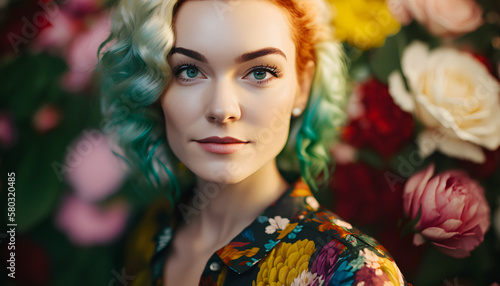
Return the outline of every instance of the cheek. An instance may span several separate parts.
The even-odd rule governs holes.
[[[283,147],[288,137],[292,109],[295,97],[296,88],[290,85],[284,87],[270,96],[268,100],[260,103],[259,112],[256,112],[256,120],[258,120],[258,129],[256,133],[257,140],[261,143],[278,147],[279,146]]]
[[[167,127],[167,132],[169,131],[182,130],[183,127],[188,126],[193,122],[194,116],[197,112],[196,110],[198,106],[196,104],[197,101],[189,100],[189,97],[185,96],[181,94],[175,89],[169,89],[168,91],[162,99],[162,108],[165,118],[165,124]]]

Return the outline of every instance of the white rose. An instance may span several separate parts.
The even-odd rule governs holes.
[[[429,51],[428,46],[420,42],[414,42],[405,49],[402,60],[402,70],[408,84],[409,92],[406,88],[401,73],[393,72],[389,77],[389,91],[394,100],[403,110],[413,113],[423,124],[427,129],[419,135],[418,141],[421,155],[425,157],[438,150],[449,156],[467,159],[479,163],[486,161],[480,146],[493,150],[497,149],[500,144],[500,104],[499,100],[500,86],[498,82],[481,63],[468,54],[451,48],[439,48]]]

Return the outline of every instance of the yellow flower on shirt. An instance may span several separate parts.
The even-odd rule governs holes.
[[[252,281],[252,286],[273,285],[289,285],[304,271],[308,271],[310,257],[315,252],[315,246],[314,242],[307,239],[300,240],[292,244],[283,242],[273,249],[272,252],[259,262],[260,269],[256,280]]]

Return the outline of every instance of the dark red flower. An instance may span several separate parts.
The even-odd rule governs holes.
[[[350,164],[340,164],[336,167],[331,184],[331,189],[334,195],[334,212],[344,219],[356,225],[360,224],[365,225],[380,223],[382,225],[388,224],[397,225],[397,221],[403,216],[402,199],[403,179],[400,180],[394,179],[394,175],[387,171],[377,170],[363,163],[352,163]]]
[[[421,261],[421,257],[426,250],[428,245],[420,246],[418,247],[413,244],[413,235],[407,235],[401,238],[401,228],[395,226],[391,227],[383,227],[378,230],[376,239],[385,247],[397,263],[398,266],[408,281],[412,281],[417,273]]]
[[[497,77],[496,76],[493,65],[490,60],[486,57],[485,56],[473,53],[470,54],[473,56],[473,57],[484,65],[493,77]]]
[[[0,29],[0,35],[2,35],[0,41],[0,54],[11,53],[17,54],[36,38],[42,30],[50,26],[51,26],[50,19],[54,14],[59,13],[57,6],[54,1],[48,0],[42,0],[40,1],[24,1],[23,5],[18,5],[10,10],[2,29]]]
[[[485,162],[480,164],[476,163],[466,160],[461,160],[460,163],[467,171],[470,175],[479,178],[485,178],[493,175],[499,166],[500,160],[500,149],[492,151],[482,148],[486,158]]]
[[[351,120],[344,130],[343,135],[343,139],[355,147],[372,149],[384,156],[388,157],[396,152],[413,139],[414,122],[411,115],[401,110],[394,102],[388,91],[388,87],[374,79],[372,79],[360,86],[359,90],[364,111],[360,116]]]

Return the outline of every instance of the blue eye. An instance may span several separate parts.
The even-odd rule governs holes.
[[[193,67],[186,69],[186,75],[190,78],[197,78],[195,77],[199,74],[199,70],[196,68],[191,68]]]
[[[173,69],[175,77],[184,82],[189,82],[193,81],[197,79],[203,79],[207,78],[204,75],[196,65],[190,64],[183,64]]]
[[[243,78],[253,80],[258,84],[263,84],[268,82],[274,79],[283,77],[282,76],[282,72],[276,66],[263,65],[254,67],[248,71],[246,76]]]
[[[266,78],[266,76],[267,72],[263,70],[256,70],[258,71],[254,71],[253,74],[254,78],[258,80],[262,80]]]

